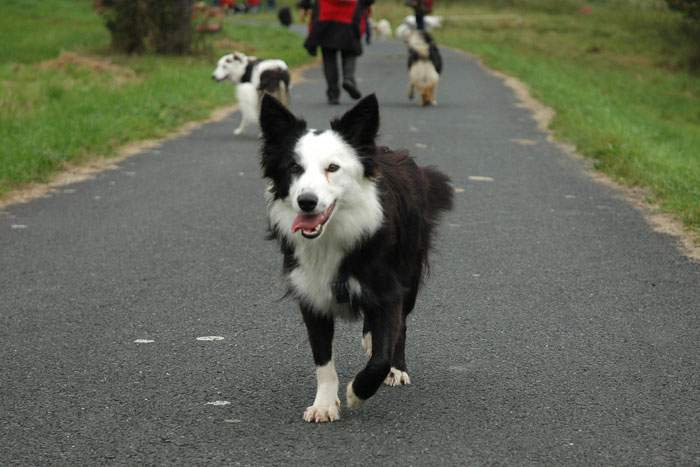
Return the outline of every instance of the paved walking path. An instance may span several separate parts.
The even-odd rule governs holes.
[[[376,43],[359,62],[360,88],[377,92],[382,106],[382,143],[407,148],[423,164],[436,164],[451,175],[457,188],[456,207],[443,223],[430,277],[409,324],[408,361],[413,386],[383,389],[359,412],[343,410],[341,422],[321,426],[305,424],[301,417],[315,390],[312,360],[301,319],[292,302],[279,300],[282,291],[278,247],[265,240],[265,217],[255,135],[234,139],[231,133],[240,116],[209,125],[129,159],[92,180],[61,188],[50,197],[4,209],[0,221],[0,465],[183,464],[452,465],[513,464],[699,465],[700,459],[700,267],[679,254],[672,239],[652,232],[641,216],[610,189],[590,180],[581,163],[564,155],[538,132],[530,115],[502,83],[462,56],[445,50],[446,69],[437,108],[421,109],[405,100],[405,52],[398,42]],[[326,127],[329,117],[347,107],[326,107],[319,68],[293,89],[293,107],[316,127]],[[337,328],[336,363],[343,384],[363,365],[359,324],[342,324]],[[197,340],[218,335],[224,340]]]

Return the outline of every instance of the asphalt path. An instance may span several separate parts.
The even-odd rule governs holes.
[[[282,299],[281,258],[275,244],[265,240],[264,184],[259,175],[256,134],[233,138],[238,114],[146,151],[89,180],[61,188],[45,198],[5,208],[0,217],[0,465],[135,465],[140,464],[219,465],[380,465],[698,465],[700,461],[700,268],[678,252],[673,239],[651,231],[641,215],[612,189],[592,181],[582,164],[551,145],[510,90],[463,55],[445,50],[445,70],[436,108],[423,109],[406,100],[405,52],[399,42],[380,42],[369,48],[357,66],[361,90],[377,92],[382,108],[381,142],[394,148],[408,148],[421,164],[435,164],[451,175],[457,192],[455,209],[442,224],[429,278],[408,325],[407,357],[412,386],[382,389],[359,412],[343,408],[340,422],[322,425],[306,424],[301,415],[315,394],[314,368],[302,321],[294,303]],[[320,70],[315,67],[293,91],[293,108],[317,128],[326,128],[330,117],[348,108],[347,95],[340,107],[327,107]],[[341,323],[336,330],[336,363],[343,386],[364,365],[359,323]],[[216,335],[223,340],[196,340]]]

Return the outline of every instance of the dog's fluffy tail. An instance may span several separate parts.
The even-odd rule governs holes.
[[[284,106],[289,108],[289,92],[288,85],[285,81],[280,81],[276,92],[271,94],[275,97],[281,102]]]
[[[264,71],[261,75],[259,89],[261,93],[267,93],[271,95],[287,107],[289,107],[289,91],[290,77],[289,72],[285,69],[278,68]]]
[[[424,177],[427,181],[427,196],[428,206],[433,222],[436,222],[441,214],[452,209],[453,205],[454,190],[451,184],[448,176],[433,167],[422,167]]]

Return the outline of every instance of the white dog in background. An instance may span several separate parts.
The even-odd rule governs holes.
[[[384,18],[376,22],[371,20],[371,27],[374,34],[378,37],[382,39],[387,39],[392,37],[392,30],[390,22]]]
[[[278,59],[260,60],[255,57],[251,57],[239,52],[234,52],[223,56],[219,60],[217,66],[212,75],[213,79],[219,82],[229,80],[236,84],[236,94],[242,118],[240,124],[234,132],[235,136],[242,134],[249,125],[259,126],[260,102],[263,94],[268,93],[272,95],[286,106],[289,107],[289,96],[290,76],[287,64],[283,61]]]
[[[409,35],[412,31],[417,29],[416,20],[414,15],[410,15],[405,17],[402,23],[398,25],[395,32],[395,36],[399,39],[406,41]],[[442,27],[443,20],[443,16],[436,16],[428,15],[424,17],[425,30],[428,31]]]

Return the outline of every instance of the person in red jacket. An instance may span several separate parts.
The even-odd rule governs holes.
[[[362,44],[361,39],[366,27],[366,11],[375,0],[301,0],[299,6],[303,9],[312,11],[309,32],[303,46],[314,56],[320,46],[323,58],[323,67],[327,85],[326,93],[329,104],[334,105],[338,104],[340,95],[338,61],[338,55],[340,55],[342,64],[342,88],[354,99],[359,99],[362,95],[357,87],[355,76],[356,60],[362,53]]]

